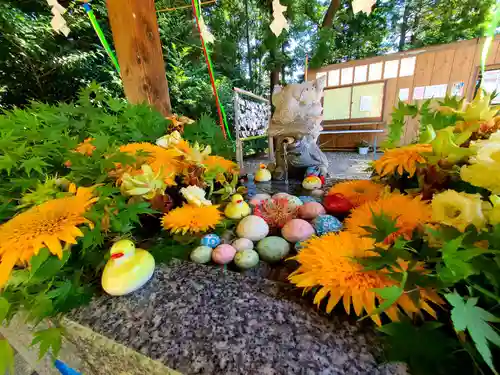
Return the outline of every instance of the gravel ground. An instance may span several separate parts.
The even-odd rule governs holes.
[[[354,152],[324,152],[329,161],[329,173],[331,178],[340,179],[369,179],[371,173],[365,171],[369,164],[369,162],[373,160],[373,154],[365,155],[360,155]],[[259,163],[270,163],[266,156],[259,155],[246,158],[244,161],[244,165],[246,173],[251,173],[258,169]]]

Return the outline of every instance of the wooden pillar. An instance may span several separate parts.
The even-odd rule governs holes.
[[[108,14],[125,92],[128,101],[132,103],[147,103],[153,106],[165,116],[171,114],[171,108],[162,50],[156,16],[154,0],[107,0]]]

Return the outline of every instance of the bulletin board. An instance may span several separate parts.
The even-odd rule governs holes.
[[[348,122],[351,120],[360,120],[367,119],[371,120],[376,119],[381,119],[383,108],[385,86],[385,82],[375,82],[377,83],[362,84],[324,90],[323,107],[323,117],[324,121],[339,122]]]
[[[350,119],[350,113],[351,95],[352,87],[341,87],[343,88],[327,89],[324,90],[323,105],[323,118],[325,121],[340,120],[346,120]]]
[[[384,91],[385,85],[384,81],[379,83],[367,84],[363,85],[353,86],[352,98],[351,115],[351,119],[372,118],[381,118],[383,109]]]

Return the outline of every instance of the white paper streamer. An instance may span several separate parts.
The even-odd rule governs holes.
[[[371,13],[373,5],[376,3],[376,0],[353,0],[352,3],[353,13],[356,14],[359,12],[364,12],[368,15]]]
[[[48,5],[51,7],[51,11],[53,15],[51,22],[52,27],[55,31],[64,35],[67,37],[69,35],[70,31],[69,27],[67,26],[66,22],[62,16],[66,11],[64,7],[59,4],[57,0],[47,0]]]
[[[270,26],[271,31],[277,36],[278,36],[282,33],[283,29],[289,30],[289,25],[283,13],[286,11],[287,7],[280,4],[279,0],[273,0],[273,16],[274,18]]]

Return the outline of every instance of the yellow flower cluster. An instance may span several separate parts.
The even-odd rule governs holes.
[[[471,148],[476,152],[475,156],[469,158],[470,165],[465,165],[461,168],[460,173],[461,178],[466,181],[475,186],[484,188],[489,190],[495,194],[500,194],[500,132],[493,133],[488,140],[482,140],[471,143]]]

